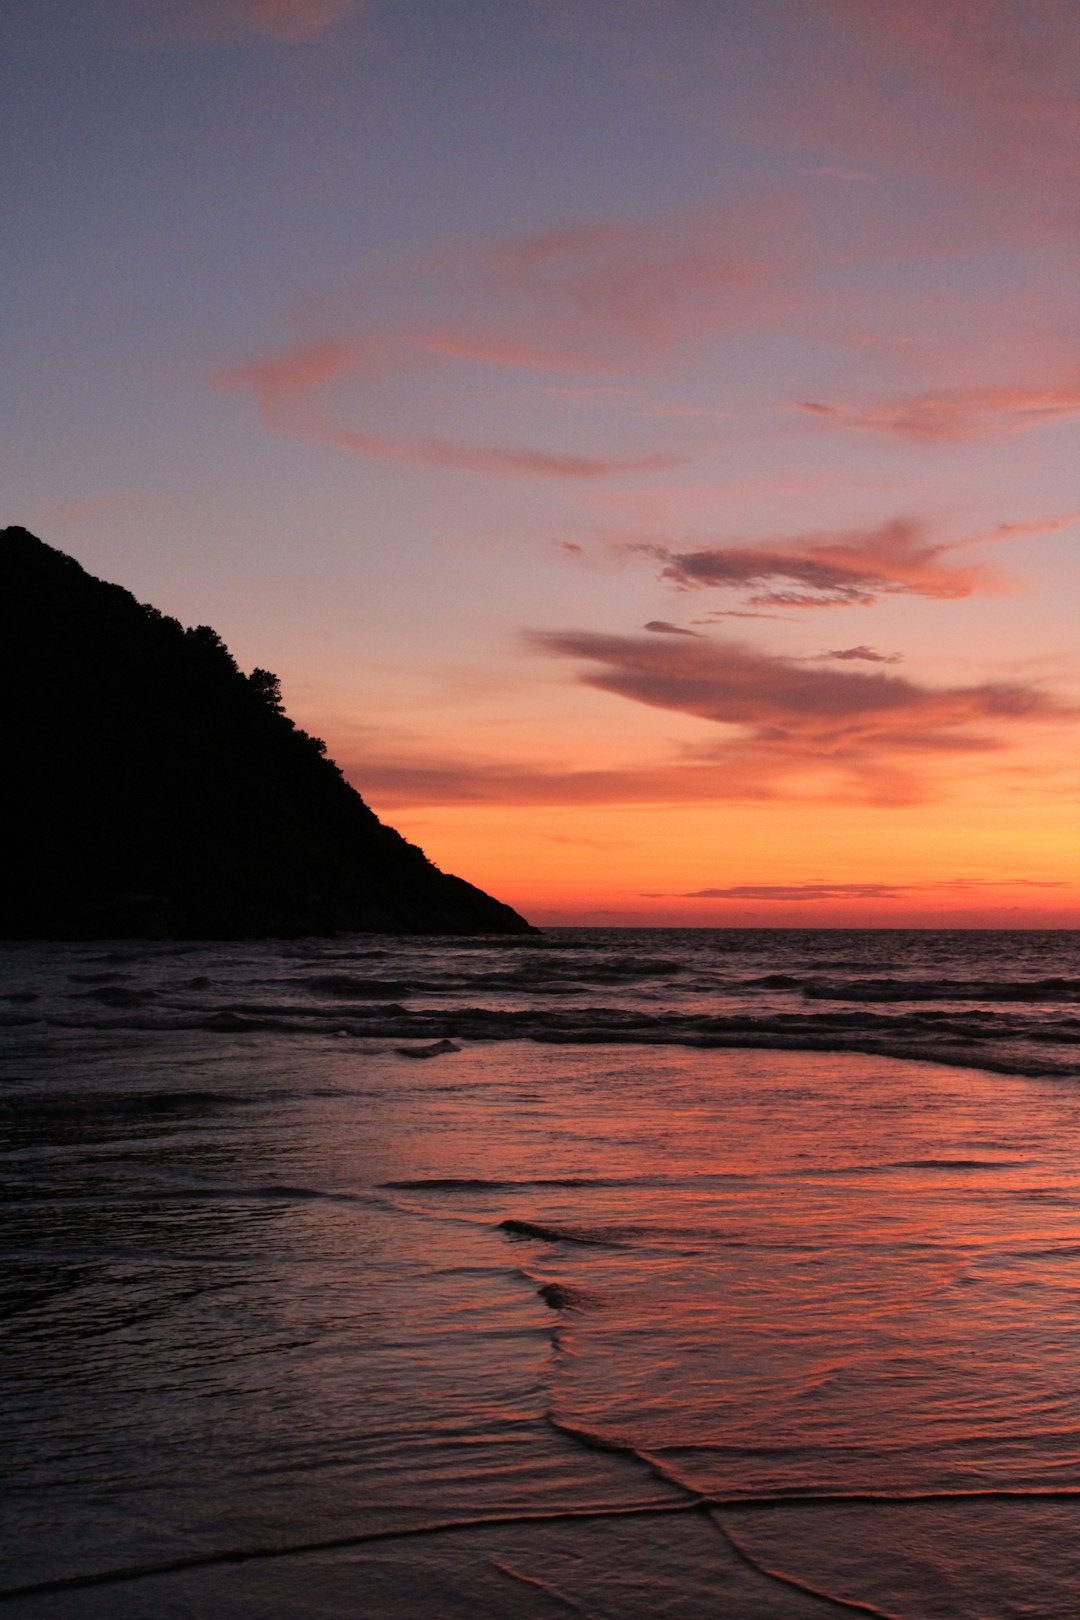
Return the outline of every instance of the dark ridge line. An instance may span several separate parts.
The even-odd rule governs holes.
[[[753,1556],[723,1522],[719,1515],[719,1505],[704,1504],[705,1515],[737,1558],[761,1578],[848,1611],[868,1615],[874,1620],[901,1620],[901,1618],[857,1601],[849,1601],[832,1595],[762,1563]],[[647,1466],[656,1477],[694,1499],[687,1506],[701,1505],[702,1499],[696,1491],[649,1453],[633,1451],[639,1460]]]
[[[835,1597],[759,1562],[724,1525],[714,1505],[664,1466],[653,1456],[624,1441],[611,1441],[590,1431],[575,1428],[549,1411],[546,1415],[550,1426],[590,1449],[627,1456],[645,1468],[663,1483],[681,1492],[687,1499],[684,1505],[686,1511],[700,1513],[706,1517],[737,1559],[761,1578],[836,1607],[870,1616],[874,1620],[902,1620],[898,1617],[859,1602]]]
[[[721,1519],[720,1512],[772,1509],[788,1506],[877,1504],[898,1506],[908,1502],[944,1502],[956,1500],[1009,1499],[1080,1499],[1080,1488],[1011,1489],[913,1493],[838,1493],[801,1498],[794,1496],[727,1500],[698,1493],[649,1453],[640,1451],[626,1441],[612,1440],[566,1422],[550,1411],[545,1415],[549,1425],[588,1449],[629,1457],[647,1469],[662,1482],[687,1496],[685,1511],[704,1513],[737,1558],[760,1577],[850,1613],[862,1614],[873,1620],[903,1620],[899,1616],[856,1599],[843,1598],[758,1561]]]
[[[709,1516],[717,1529],[736,1557],[759,1576],[790,1589],[843,1610],[869,1616],[874,1620],[904,1620],[902,1617],[858,1600],[840,1597],[762,1563],[750,1553],[713,1512]]]
[[[554,1603],[565,1608],[568,1612],[583,1616],[588,1620],[592,1620],[590,1611],[584,1606],[566,1595],[553,1585],[539,1578],[518,1570],[508,1563],[495,1557],[489,1557],[487,1562],[502,1575],[541,1592]]]
[[[685,1493],[688,1500],[662,1503],[486,1515],[270,1547],[228,1549],[152,1564],[134,1565],[0,1589],[0,1603],[155,1578],[195,1570],[343,1550],[388,1541],[416,1539],[478,1529],[535,1524],[600,1521],[612,1518],[644,1518],[686,1513],[740,1512],[842,1505],[900,1505],[975,1500],[1080,1500],[1080,1488],[993,1489],[915,1493],[842,1493],[769,1497],[722,1497],[696,1493],[628,1444],[600,1441],[549,1416],[550,1425],[590,1448],[633,1457],[665,1483]],[[762,1569],[768,1577],[795,1585],[794,1579]],[[805,1588],[812,1595],[834,1603],[854,1605]],[[861,1612],[881,1616],[882,1611],[864,1608]],[[717,1525],[725,1536],[734,1541],[726,1527]],[[738,1547],[749,1563],[754,1561]]]
[[[287,1185],[277,1185],[184,1187],[148,1184],[147,1188],[129,1191],[112,1190],[95,1193],[66,1195],[62,1193],[31,1197],[14,1201],[12,1207],[25,1210],[56,1205],[100,1205],[157,1202],[166,1203],[201,1203],[211,1201],[249,1201],[263,1203],[293,1203],[324,1202],[354,1204],[376,1208],[399,1207],[391,1201],[375,1194],[338,1192]]]
[[[415,1178],[383,1181],[376,1184],[379,1188],[394,1190],[507,1190],[546,1187],[573,1188],[654,1185],[659,1178],[553,1177],[521,1178],[440,1177]],[[675,1178],[668,1178],[664,1185],[675,1184]]]
[[[731,1498],[702,1496],[710,1507],[727,1512],[795,1507],[879,1505],[896,1506],[975,1501],[1080,1501],[1080,1487],[1031,1487],[1000,1487],[902,1492],[841,1491],[755,1497],[749,1495]]]
[[[382,1531],[360,1532],[345,1536],[272,1547],[228,1549],[189,1556],[160,1563],[138,1565],[53,1579],[0,1590],[0,1603],[65,1592],[120,1584],[195,1570],[343,1550],[374,1543],[420,1538],[478,1529],[538,1523],[585,1522],[621,1517],[648,1517],[699,1510],[699,1503],[672,1502],[667,1504],[631,1505],[620,1507],[567,1509],[472,1517]]]
[[[685,1507],[690,1510],[708,1513],[715,1504],[713,1498],[694,1489],[650,1453],[642,1451],[625,1441],[613,1440],[573,1425],[550,1410],[544,1414],[549,1426],[589,1450],[628,1457],[669,1488],[677,1491],[687,1499]]]

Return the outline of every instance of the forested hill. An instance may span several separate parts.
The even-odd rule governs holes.
[[[283,712],[276,677],[264,670],[244,676],[217,634],[206,626],[186,629],[121,588],[90,576],[75,561],[18,527],[0,531],[0,661],[7,805],[0,882],[0,936],[49,938],[274,936],[352,930],[401,933],[520,933],[529,926],[515,911],[459,878],[443,873],[371,811],[326,756],[324,745],[298,728]]]

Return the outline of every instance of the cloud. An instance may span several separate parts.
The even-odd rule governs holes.
[[[660,453],[630,458],[604,458],[518,447],[471,445],[445,439],[385,437],[349,431],[324,429],[310,434],[320,442],[373,458],[490,474],[590,480],[624,474],[669,470],[686,463],[683,457]]]
[[[550,655],[579,661],[579,683],[654,708],[699,718],[722,728],[722,736],[702,753],[738,772],[750,771],[759,793],[765,784],[828,773],[857,785],[877,799],[902,802],[926,796],[925,767],[935,758],[1003,749],[1015,729],[1040,722],[1074,720],[1080,713],[1029,682],[990,681],[968,686],[932,687],[898,675],[812,667],[802,660],[762,652],[740,643],[678,638],[627,637],[583,631],[529,632],[528,645]]]
[[[385,342],[330,336],[307,343],[291,346],[270,357],[217,372],[210,380],[217,389],[248,389],[256,399],[264,427],[272,433],[308,440],[370,458],[483,473],[587,480],[628,473],[665,471],[684,464],[685,457],[657,452],[639,457],[597,457],[525,447],[469,444],[433,435],[382,435],[339,428],[328,423],[321,396],[335,382],[360,375],[379,376],[392,364]]]
[[[950,390],[902,398],[866,408],[815,401],[797,401],[798,408],[845,428],[867,430],[917,443],[959,443],[1016,433],[1080,418],[1080,387],[1073,385],[1051,388],[1031,388],[1000,386]]]
[[[636,458],[590,457],[568,452],[553,452],[523,447],[473,445],[439,438],[411,439],[328,429],[307,435],[316,441],[370,458],[485,474],[530,476],[545,478],[590,480],[626,474],[670,470],[686,463],[683,457],[659,453]]]
[[[321,34],[357,8],[357,0],[197,0],[188,9],[187,25],[211,37],[252,33],[286,42],[300,42]]]
[[[546,834],[545,841],[576,847],[604,850],[624,849],[628,847],[633,847],[635,841],[624,839],[606,839],[575,835],[557,834]]]
[[[716,209],[643,221],[603,221],[446,249],[399,263],[386,297],[409,310],[408,320],[373,325],[367,317],[371,287],[365,287],[363,310],[355,292],[322,304],[322,319],[332,330],[216,373],[215,386],[250,389],[269,431],[316,440],[362,455],[489,472],[588,478],[686,465],[687,457],[674,453],[587,455],[514,445],[469,445],[440,430],[430,416],[449,397],[465,398],[461,369],[482,367],[499,378],[524,372],[581,378],[591,397],[627,398],[620,378],[639,376],[642,366],[668,363],[710,339],[754,328],[795,296],[787,279],[791,222],[764,205],[726,213]],[[379,432],[378,422],[353,428],[328,414],[326,401],[333,388],[387,383],[434,373],[438,386],[413,393],[411,408],[427,418],[412,431]],[[699,414],[699,407],[666,407],[662,414],[675,419]],[[466,387],[475,395],[480,383],[471,376]],[[636,381],[630,397],[643,397]],[[505,418],[506,394],[498,401]]]
[[[974,157],[989,167],[1034,159],[1041,167],[1076,173],[1080,112],[1074,69],[1080,49],[1080,15],[1072,0],[891,0],[887,6],[876,0],[814,0],[819,10],[834,20],[843,36],[855,45],[867,69],[882,85],[902,74],[921,85],[962,126],[965,148],[974,136]]]
[[[899,169],[934,178],[1052,180],[1076,172],[1079,151],[1075,73],[1080,27],[1075,0],[776,0],[769,6],[700,5],[699,0],[669,0],[665,5],[594,0],[538,0],[572,21],[574,34],[607,51],[634,96],[646,85],[667,109],[679,103],[692,128],[720,130],[727,141],[750,139],[794,149],[802,172],[844,180]],[[1039,208],[1048,198],[1033,186],[1024,200]]]
[[[912,172],[934,181],[991,182],[999,199],[1007,190],[1011,207],[999,211],[999,227],[1009,230],[1023,219],[1069,209],[1069,185],[1080,169],[1080,108],[1074,71],[1080,42],[1080,16],[1074,0],[806,0],[803,5],[782,7],[783,21],[774,31],[769,96],[760,96],[760,76],[747,61],[746,86],[738,100],[739,122],[765,140],[782,141],[824,166],[870,165],[876,172]],[[980,199],[969,196],[964,205],[978,207]]]
[[[800,171],[807,176],[835,178],[848,182],[860,182],[869,180],[872,176],[866,171],[833,164],[834,165],[823,165]]]
[[[1075,524],[1080,518],[1080,510],[1076,510],[1053,517],[1024,522],[1002,522],[996,525],[993,530],[981,538],[1005,541],[1021,536],[1057,533]]]
[[[671,760],[639,767],[595,770],[567,769],[521,761],[499,761],[467,758],[418,762],[411,758],[373,752],[361,761],[342,766],[345,774],[370,804],[381,810],[439,806],[499,805],[505,807],[635,804],[667,805],[773,799],[779,790],[752,760],[735,770],[726,765]]]
[[[666,759],[627,767],[585,770],[536,761],[422,757],[368,741],[363,761],[344,766],[347,776],[376,808],[491,804],[514,806],[758,802],[910,804],[940,795],[933,768],[939,761],[1002,751],[1026,727],[1077,721],[1080,713],[1029,681],[990,681],[967,686],[933,687],[890,673],[814,667],[805,660],[765,653],[744,645],[678,635],[625,637],[580,631],[526,633],[527,646],[553,657],[574,659],[585,666],[576,677],[582,684],[661,710],[697,717],[717,727],[715,738]]]
[[[313,341],[290,346],[267,358],[216,372],[211,379],[213,386],[220,389],[249,388],[255,396],[267,424],[277,420],[284,410],[303,406],[313,394],[337,380],[376,368],[376,351],[371,343],[354,338],[328,336]]]
[[[82,523],[111,515],[135,505],[137,499],[133,494],[119,493],[108,495],[77,497],[52,504],[40,511],[39,520],[43,523]]]
[[[898,653],[886,654],[861,644],[854,647],[832,650],[816,655],[818,659],[840,661],[863,661],[881,664],[895,664],[902,661],[902,655]]]
[[[661,577],[682,587],[749,591],[750,607],[804,608],[843,605],[868,605],[884,595],[902,594],[941,599],[959,599],[995,584],[989,571],[978,565],[956,566],[947,560],[956,544],[930,540],[923,523],[900,517],[874,529],[818,532],[770,542],[706,547],[690,551],[676,551],[664,545],[640,543],[630,545],[662,562]]]
[[[717,888],[708,888],[682,893],[678,898],[770,901],[805,901],[895,898],[919,886],[857,882],[818,883],[809,882],[792,884],[746,884]]]
[[[136,42],[164,38],[190,43],[228,42],[253,36],[293,45],[316,39],[354,12],[366,10],[366,0],[112,0],[96,9],[124,29],[127,36]]]
[[[692,636],[698,636],[699,632],[661,620],[650,620],[642,627],[649,632],[669,635]]]
[[[694,621],[694,623],[703,624],[719,622],[725,619],[764,620],[787,622],[792,622],[793,615],[764,611],[757,609],[719,609],[710,612],[702,618]]]
[[[787,306],[792,294],[786,280],[793,268],[791,200],[783,216],[765,201],[760,206],[702,210],[641,221],[594,221],[448,252],[431,261],[445,287],[447,279],[457,283],[463,311],[458,323],[423,338],[475,358],[533,367],[542,362],[552,370],[627,369],[650,357],[669,355],[686,343],[749,328],[767,311]]]
[[[518,343],[507,339],[458,332],[434,330],[404,333],[406,343],[419,352],[441,359],[460,360],[483,366],[551,372],[579,372],[595,369],[588,356],[580,352],[561,353],[552,349]]]
[[[1066,887],[1065,883],[1057,880],[1007,879],[984,880],[974,879],[953,879],[949,880],[930,880],[925,883],[809,882],[786,884],[745,884],[683,892],[676,898],[790,902],[797,901],[862,900],[891,899],[943,889],[1009,889],[1017,887],[1058,888]]]

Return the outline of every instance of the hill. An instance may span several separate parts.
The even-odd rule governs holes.
[[[0,652],[8,824],[0,857],[0,938],[82,938],[126,936],[205,938],[283,936],[351,930],[399,933],[521,933],[530,927],[516,912],[466,882],[443,872],[373,813],[326,755],[324,744],[297,727],[283,712],[276,676],[258,668],[245,677],[216,633],[206,626],[186,629],[119,586],[103,582],[20,527],[0,531]]]

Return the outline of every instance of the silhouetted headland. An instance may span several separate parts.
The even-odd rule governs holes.
[[[314,739],[283,714],[277,677],[259,668],[246,677],[212,628],[185,628],[120,587],[89,576],[74,560],[15,526],[0,533],[0,666],[3,672],[8,825],[3,844],[0,937],[13,938],[175,937],[200,938],[283,936],[351,930],[391,933],[470,934],[529,932],[529,924],[513,909],[436,866],[372,812]]]

